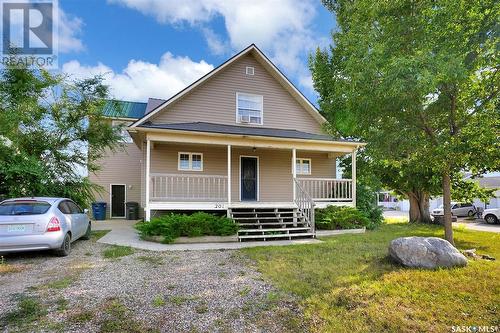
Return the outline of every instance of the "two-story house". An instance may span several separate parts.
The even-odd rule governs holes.
[[[291,217],[292,227],[297,227],[297,219],[303,222],[303,229],[296,234],[314,233],[314,208],[329,205],[356,205],[355,179],[356,175],[355,153],[362,143],[336,139],[324,133],[322,126],[326,120],[304,96],[255,45],[251,45],[167,100],[151,99],[146,103],[120,102],[120,117],[111,109],[105,110],[106,115],[116,121],[126,122],[130,140],[124,152],[109,153],[102,163],[102,170],[90,177],[92,181],[101,185],[106,191],[96,198],[108,202],[109,218],[123,218],[125,214],[124,201],[136,201],[140,203],[146,221],[163,211],[212,210],[224,210],[230,216],[240,221],[245,218],[258,228],[260,223],[267,220],[276,222],[278,228],[286,227],[286,217]],[[347,154],[352,154],[352,179],[336,179],[336,158]]]

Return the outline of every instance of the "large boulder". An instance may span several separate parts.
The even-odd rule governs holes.
[[[389,250],[390,256],[397,262],[408,267],[432,269],[443,267],[447,268],[457,266],[461,267],[467,265],[467,258],[461,253],[450,243],[443,239],[435,237],[403,237],[395,239],[390,243]]]

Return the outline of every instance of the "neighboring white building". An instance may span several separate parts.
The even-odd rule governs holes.
[[[490,202],[486,204],[478,199],[474,199],[473,203],[476,207],[480,207],[484,209],[489,208],[500,208],[500,176],[496,176],[496,174],[489,174],[481,178],[475,180],[479,182],[481,187],[489,188],[493,189],[496,188],[495,196],[491,198]],[[378,193],[378,205],[385,209],[390,209],[402,211],[409,211],[410,206],[408,199],[400,200],[396,197],[392,195],[390,191],[382,191]],[[436,208],[442,205],[443,201],[442,197],[431,198],[429,208],[431,211]]]

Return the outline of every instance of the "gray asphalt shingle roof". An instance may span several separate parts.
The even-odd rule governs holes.
[[[138,127],[173,130],[199,132],[216,133],[240,135],[273,137],[299,139],[312,140],[354,142],[356,142],[351,140],[337,139],[327,135],[322,135],[304,132],[295,130],[257,127],[252,127],[220,124],[201,122],[179,123],[157,124],[146,122]]]

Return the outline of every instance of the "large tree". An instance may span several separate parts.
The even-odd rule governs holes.
[[[333,43],[329,50],[318,50],[311,63],[315,86],[320,94],[320,107],[327,115],[332,125],[341,135],[360,138],[368,142],[367,153],[378,163],[386,163],[409,185],[414,184],[418,190],[426,195],[432,194],[437,177],[444,201],[445,219],[445,238],[453,243],[453,234],[451,224],[451,199],[452,177],[464,170],[479,173],[500,168],[499,59],[499,27],[500,3],[493,0],[480,1],[456,0],[427,0],[417,1],[405,0],[383,1],[359,0],[324,0],[325,5],[336,14],[338,28],[333,33]]]
[[[51,73],[40,68],[30,67],[6,67],[1,70],[0,77],[0,195],[6,197],[31,196],[59,196],[72,198],[81,205],[87,205],[92,200],[94,191],[99,190],[96,186],[90,183],[86,174],[100,169],[97,161],[109,149],[120,148],[120,128],[113,127],[103,118],[102,109],[108,90],[98,77],[74,82],[62,75]]]

